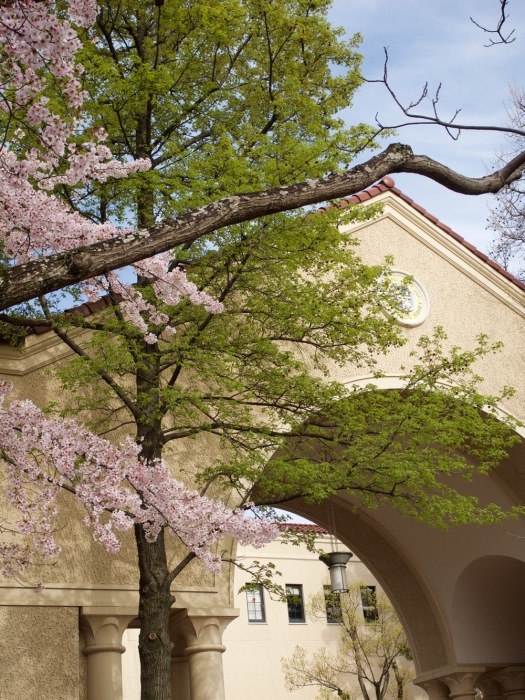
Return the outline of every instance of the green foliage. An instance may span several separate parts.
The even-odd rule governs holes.
[[[104,0],[92,40],[87,41],[80,59],[86,69],[85,82],[89,94],[87,124],[107,128],[112,150],[124,157],[151,157],[152,169],[122,182],[111,183],[82,194],[79,206],[96,218],[129,217],[129,207],[147,207],[160,217],[185,211],[226,194],[249,191],[315,177],[340,169],[341,160],[348,163],[357,151],[368,146],[374,130],[362,124],[346,129],[338,113],[351,104],[352,96],[362,80],[360,72],[359,35],[348,40],[329,24],[326,16],[331,0],[273,2],[268,0],[167,0],[161,6],[136,0]]]
[[[411,668],[402,661],[411,658],[407,639],[400,622],[390,602],[382,592],[373,595],[376,613],[373,623],[366,621],[362,604],[362,594],[367,587],[358,582],[350,586],[346,594],[316,594],[310,599],[307,609],[310,617],[326,621],[328,607],[337,609],[340,638],[338,648],[332,651],[323,646],[310,656],[304,648],[297,646],[289,659],[283,658],[282,663],[287,690],[298,690],[308,686],[315,686],[319,692],[317,697],[321,700],[328,700],[336,696],[345,700],[383,700],[389,697],[400,699],[406,697],[406,685],[413,675]],[[392,683],[393,675],[396,683]]]
[[[313,501],[319,501],[341,490],[354,493],[368,508],[389,501],[403,513],[440,527],[469,522],[493,522],[504,515],[494,504],[481,508],[474,497],[459,494],[461,479],[471,480],[475,473],[485,474],[499,463],[510,446],[520,440],[512,431],[515,424],[497,415],[497,404],[513,392],[505,387],[499,396],[486,396],[479,392],[481,378],[473,372],[473,363],[480,357],[499,350],[499,344],[491,345],[481,336],[476,350],[464,352],[454,347],[446,354],[442,345],[447,336],[438,328],[433,337],[421,339],[415,365],[405,377],[405,388],[401,391],[382,391],[372,384],[348,391],[346,397],[333,403],[311,419],[300,436],[288,442],[268,465],[257,487],[262,498],[281,502],[300,494]]]
[[[148,456],[159,456],[169,442],[177,453],[199,454],[196,477],[204,490],[220,487],[243,503],[276,504],[301,496],[318,502],[341,490],[350,492],[369,508],[388,500],[403,513],[443,527],[464,522],[490,522],[503,516],[498,508],[461,494],[459,481],[494,468],[515,440],[510,422],[496,418],[496,405],[507,395],[483,397],[473,366],[476,359],[496,350],[483,337],[473,351],[447,350],[443,331],[423,339],[402,391],[383,391],[373,385],[357,388],[329,380],[335,366],[373,375],[381,355],[404,342],[398,325],[383,312],[400,305],[389,287],[387,266],[366,266],[356,256],[355,243],[337,228],[342,221],[363,221],[377,214],[378,207],[350,207],[342,211],[334,207],[321,215],[302,212],[270,217],[225,229],[173,252],[174,264],[184,264],[190,279],[225,304],[225,312],[215,317],[186,301],[170,308],[159,301],[146,281],[140,281],[142,295],[168,317],[176,333],[168,338],[163,326],[149,328],[161,341],[149,346],[114,304],[93,320],[62,316],[56,323],[66,332],[78,325],[90,331],[81,347],[69,344],[80,357],[61,370],[62,382],[72,397],[69,408],[103,433],[121,428],[134,431]],[[360,83],[358,37],[347,42],[325,19],[330,0],[212,0],[168,0],[163,4],[106,0],[82,56],[89,95],[86,125],[106,127],[112,147],[124,157],[150,156],[153,169],[128,180],[73,193],[80,209],[96,219],[116,218],[150,224],[156,217],[179,213],[220,196],[322,175],[369,143],[368,127],[345,128],[338,116]]]
[[[256,589],[262,585],[272,598],[283,602],[287,601],[285,588],[276,581],[275,577],[282,576],[281,572],[277,570],[276,566],[271,562],[262,562],[255,560],[246,565],[241,560],[235,560],[235,566],[249,574],[251,578],[249,582],[239,588],[239,593]]]

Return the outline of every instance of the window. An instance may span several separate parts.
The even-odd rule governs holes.
[[[376,586],[362,586],[360,590],[363,610],[364,619],[368,623],[376,622],[378,619],[378,615],[376,593]]]
[[[298,623],[305,622],[304,607],[302,585],[292,585],[286,584],[286,590],[288,613],[289,623]]]
[[[263,589],[261,585],[259,585],[246,591],[247,605],[248,621],[256,623],[265,623],[265,614],[263,593]]]
[[[332,593],[331,586],[329,585],[324,585],[324,592],[325,604],[327,623],[330,624],[340,624],[342,617],[340,594],[336,593]]]

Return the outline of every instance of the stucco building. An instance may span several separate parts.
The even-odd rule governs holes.
[[[331,499],[339,537],[367,567],[392,600],[409,636],[419,686],[434,700],[449,698],[471,700],[478,686],[486,697],[525,700],[525,529],[523,519],[481,528],[467,526],[444,532],[402,517],[386,505],[370,512],[360,508],[346,495]],[[73,512],[68,518],[67,546],[61,559],[41,575],[47,585],[41,593],[10,579],[0,582],[0,699],[81,700],[121,700],[122,633],[137,615],[136,565],[131,551],[113,559],[91,540]],[[381,360],[382,377],[375,382],[385,390],[401,389],[403,370],[419,337],[438,325],[445,326],[451,343],[468,349],[481,332],[506,343],[499,356],[486,356],[478,365],[487,392],[496,392],[504,385],[516,386],[516,392],[500,410],[525,421],[524,341],[525,287],[400,192],[389,178],[350,200],[355,203],[372,200],[383,205],[382,213],[374,220],[355,226],[352,231],[361,241],[360,254],[366,262],[378,262],[391,255],[401,276],[412,275],[415,283],[408,288],[406,314],[403,320],[408,343]],[[239,615],[234,603],[238,582],[227,568],[217,577],[190,566],[176,582],[173,616],[173,686],[180,700],[222,700],[225,629]],[[30,397],[41,406],[56,398],[56,387],[45,371],[68,359],[68,350],[50,332],[28,336],[23,352],[4,346],[0,348],[0,377],[13,382],[17,396]],[[495,473],[458,487],[486,502],[495,502],[506,509],[525,503],[525,451],[519,444]],[[298,501],[289,505],[294,512],[329,528],[328,507]],[[333,367],[332,377],[348,385],[371,381],[354,367]]]
[[[234,604],[239,616],[224,630],[223,641],[226,651],[223,656],[225,696],[229,700],[239,700],[249,694],[251,700],[313,700],[319,692],[319,688],[307,687],[292,693],[286,690],[281,658],[290,658],[298,644],[310,655],[324,646],[330,653],[336,653],[340,643],[340,627],[330,615],[314,616],[308,611],[308,603],[312,596],[324,592],[329,582],[327,567],[319,560],[317,551],[309,551],[306,545],[293,546],[279,538],[262,549],[245,546],[237,548],[237,557],[244,566],[256,560],[264,564],[273,563],[280,574],[274,577],[276,582],[295,595],[290,605],[261,589],[254,591],[240,591],[241,586],[249,581],[249,574],[239,569],[235,574]],[[125,631],[123,641],[126,651],[123,656],[123,700],[140,700],[140,674],[138,654],[138,630],[132,628]],[[349,586],[355,584],[379,592],[380,588],[376,579],[357,557],[352,556],[346,567]],[[316,548],[321,551],[343,551],[343,545],[334,541],[325,530],[317,526],[290,524],[291,528],[317,531]],[[410,699],[425,697],[425,693],[412,685],[408,693]],[[373,612],[365,597],[362,607],[363,620]],[[395,693],[393,676],[390,683],[391,692]]]

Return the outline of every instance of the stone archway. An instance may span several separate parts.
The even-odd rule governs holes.
[[[434,531],[426,525],[412,523],[414,539],[420,540],[419,551],[426,551],[428,557],[414,556],[418,549],[409,547],[410,540],[398,523],[404,519],[387,509],[362,512],[347,498],[339,496],[332,499],[331,505],[337,524],[337,536],[365,563],[390,597],[407,632],[414,658],[417,677],[414,682],[424,689],[432,700],[464,699],[474,700],[477,690],[481,688],[486,699],[498,700],[512,696],[523,700],[525,695],[525,554],[523,526],[514,525],[522,534],[517,537],[511,536],[504,525],[487,526],[483,529],[466,526],[449,532]],[[289,510],[329,529],[327,504],[311,504],[298,500],[288,504]],[[437,581],[427,564],[434,558],[443,575]],[[496,554],[498,550],[512,551],[514,556]],[[468,547],[476,539],[478,547]],[[481,551],[493,553],[476,556]]]
[[[525,523],[522,518],[488,526],[460,526],[444,531],[403,516],[386,504],[372,510],[361,507],[357,499],[345,493],[340,493],[327,502],[313,504],[300,499],[287,503],[285,508],[329,530],[335,517],[338,538],[365,563],[392,601],[408,635],[418,676],[440,673],[444,670],[474,664],[487,669],[510,663],[525,663],[525,635],[518,632],[520,623],[525,630],[525,602],[519,601],[519,592],[525,593]],[[515,447],[497,470],[486,476],[476,476],[471,483],[452,478],[451,483],[461,494],[474,496],[483,504],[496,503],[506,511],[525,503],[525,480],[521,477],[525,457],[525,441]],[[496,601],[498,581],[505,582],[507,596],[515,602],[518,621],[508,632],[498,616],[501,610]],[[398,390],[402,385],[400,375],[387,375],[373,382],[383,390]],[[348,384],[367,384],[372,378],[347,379]],[[484,626],[475,621],[485,608],[488,618]],[[471,643],[478,633],[487,635],[487,639]],[[504,654],[497,639],[506,637]],[[307,445],[307,452],[315,451],[315,441]],[[463,600],[469,600],[470,608],[463,605]]]

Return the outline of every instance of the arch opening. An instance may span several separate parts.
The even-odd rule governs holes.
[[[506,664],[523,663],[525,643],[525,562],[506,556],[492,555],[482,557],[472,562],[464,569],[455,586],[451,618],[451,629],[457,658],[459,663]]]

